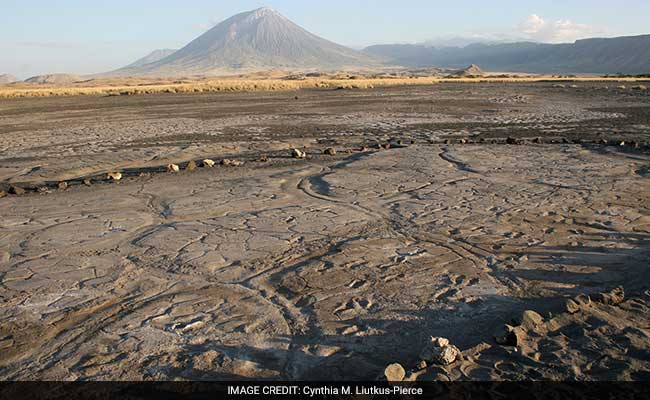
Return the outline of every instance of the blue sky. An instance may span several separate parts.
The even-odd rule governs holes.
[[[565,42],[584,37],[630,35],[650,33],[647,17],[650,13],[650,2],[646,0],[593,1],[504,1],[348,0],[311,1],[289,0],[244,1],[200,0],[113,0],[109,1],[75,0],[3,0],[0,11],[0,73],[10,73],[22,78],[36,74],[57,72],[82,73],[102,72],[123,66],[157,48],[179,48],[220,21],[234,14],[264,6],[270,6],[310,31],[338,43],[356,47],[379,43],[416,42],[450,36],[526,39],[549,42]]]

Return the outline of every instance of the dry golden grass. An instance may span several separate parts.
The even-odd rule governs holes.
[[[366,78],[357,76],[353,79],[342,79],[338,76],[330,77],[307,78],[303,80],[233,78],[211,79],[205,78],[163,79],[130,78],[91,80],[67,85],[41,85],[20,83],[16,84],[0,85],[0,98],[39,97],[89,95],[102,95],[107,96],[152,94],[159,93],[241,92],[268,91],[291,91],[303,89],[370,89],[374,87],[424,85],[449,82],[462,83],[495,82],[552,82],[556,81],[587,82],[636,82],[644,79],[630,78],[580,77],[568,79],[549,77],[488,77],[476,78],[400,77]]]

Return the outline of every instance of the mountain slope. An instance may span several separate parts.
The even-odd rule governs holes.
[[[437,48],[424,45],[380,45],[368,47],[363,51],[381,58],[386,62],[411,67],[438,66],[459,68],[473,63],[494,71],[509,71],[543,73],[614,73],[637,74],[650,72],[650,35],[601,39],[584,39],[571,44],[545,44],[525,42],[506,44],[475,44],[460,48]]]
[[[197,38],[181,49],[162,59],[145,65],[120,69],[121,74],[141,75],[146,74],[170,75],[187,74],[205,74],[256,71],[275,68],[290,69],[340,69],[346,67],[361,67],[379,65],[374,58],[365,54],[323,39],[305,30],[270,8],[263,8],[238,14],[224,21]]]
[[[124,68],[134,68],[143,66],[160,60],[172,54],[178,50],[176,49],[158,49],[153,51],[147,55],[139,59]]]

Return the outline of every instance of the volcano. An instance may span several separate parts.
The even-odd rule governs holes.
[[[271,8],[261,8],[255,10],[238,14],[220,23],[179,50],[159,60],[143,65],[129,66],[117,71],[120,75],[164,75],[237,73],[259,71],[273,69],[301,69],[338,70],[348,68],[372,67],[380,64],[374,57],[332,42],[317,36],[302,28]]]

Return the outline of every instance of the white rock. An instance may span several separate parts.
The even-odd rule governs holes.
[[[178,165],[174,164],[169,164],[167,167],[167,171],[170,172],[175,173],[180,171],[180,167]]]

